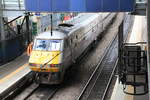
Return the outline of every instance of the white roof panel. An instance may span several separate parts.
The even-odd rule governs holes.
[[[44,32],[38,35],[36,38],[45,39],[62,39],[67,36],[66,35],[65,33],[53,30],[53,33],[51,37],[51,32],[50,31]]]

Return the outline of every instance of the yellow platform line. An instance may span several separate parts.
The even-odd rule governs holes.
[[[27,67],[28,64],[24,64],[24,65],[20,67],[16,70],[8,75],[1,79],[0,80],[0,84],[5,82],[11,78],[15,75],[26,67]]]

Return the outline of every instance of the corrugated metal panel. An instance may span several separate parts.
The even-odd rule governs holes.
[[[49,0],[52,1],[52,11],[57,12],[65,12],[70,10],[70,0]]]
[[[110,0],[104,0],[103,3],[103,10],[108,11],[119,11],[120,5],[119,7],[119,2],[118,1],[120,0],[112,0],[110,3]]]
[[[85,11],[86,11],[86,9],[85,0],[70,0],[71,5],[70,8],[72,10],[76,12]]]
[[[121,0],[120,5],[121,6],[120,9],[122,11],[130,11],[132,9],[136,8],[135,7],[135,0]],[[133,8],[133,7],[134,7],[135,8]]]
[[[29,0],[25,0],[25,9],[31,11],[38,11],[39,10],[37,6],[38,6],[37,0],[31,0],[33,1]]]
[[[26,9],[27,11],[46,12],[120,12],[118,11],[130,12],[134,10],[135,0],[27,0],[25,1]]]
[[[98,12],[102,11],[103,7],[102,6],[102,2],[103,4],[102,0],[86,0],[86,11],[91,12]]]
[[[51,7],[52,3],[51,0],[35,0],[39,2],[36,3],[40,6],[36,6],[38,7],[38,10],[43,11],[51,11],[52,10]],[[33,0],[29,0],[31,1]],[[46,2],[43,2],[44,1]]]

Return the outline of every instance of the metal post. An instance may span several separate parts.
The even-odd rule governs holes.
[[[21,2],[22,1],[18,0],[18,5],[20,11],[21,9]]]
[[[5,56],[6,53],[5,44],[6,46],[5,39],[6,41],[5,36],[4,26],[3,15],[3,9],[2,0],[0,0],[0,38],[1,42],[0,40],[2,53],[2,57],[1,61],[2,63],[6,61],[5,60],[6,54]]]
[[[121,60],[123,60],[122,56],[123,52],[123,45],[124,41],[123,34],[123,22],[122,22],[119,27],[118,38],[118,58],[119,58],[118,62],[119,66],[118,64],[118,69],[119,81],[121,79],[121,75],[123,68],[123,63],[122,65],[123,61]]]
[[[51,13],[51,37],[53,34],[53,18]]]
[[[5,40],[4,27],[3,16],[3,12],[2,8],[3,8],[2,4],[2,0],[0,0],[0,32],[1,40]]]
[[[27,35],[26,33],[27,37],[27,41],[29,45],[30,44],[32,36],[31,35],[30,29],[29,26],[29,13],[26,13],[26,17],[25,15],[26,19],[26,31]]]
[[[150,100],[150,0],[147,0],[147,35],[148,39],[147,37],[148,47],[148,52],[147,55],[148,53],[147,58],[148,62],[147,60],[148,66],[148,79],[149,93],[149,100]]]

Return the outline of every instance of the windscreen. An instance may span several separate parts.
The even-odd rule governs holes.
[[[63,40],[45,40],[37,39],[35,45],[34,46],[34,50],[47,51],[60,51],[61,49],[61,41]]]

